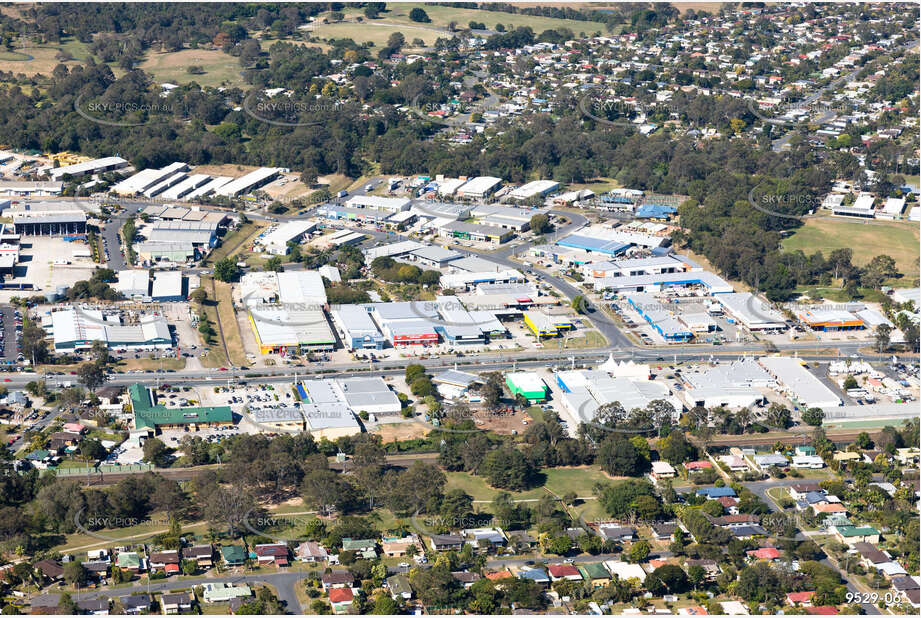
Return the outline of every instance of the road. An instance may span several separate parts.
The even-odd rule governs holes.
[[[205,576],[197,578],[170,578],[166,580],[158,580],[148,585],[114,589],[108,588],[83,592],[74,595],[74,600],[87,599],[93,599],[103,597],[113,598],[131,595],[158,592],[165,592],[178,588],[189,588],[207,583],[252,584],[269,584],[277,590],[278,598],[286,604],[286,612],[290,614],[304,614],[306,608],[302,608],[296,597],[295,586],[310,575],[305,571],[295,571],[281,570],[277,573],[259,574],[244,574],[214,577],[210,576]]]

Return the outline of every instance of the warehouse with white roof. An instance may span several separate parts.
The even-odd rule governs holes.
[[[284,172],[285,168],[269,167],[265,167],[253,171],[243,176],[225,184],[217,188],[215,194],[228,197],[237,197],[244,194],[249,193],[276,179],[280,173]]]
[[[56,181],[61,180],[68,176],[75,177],[90,174],[102,173],[110,171],[126,169],[131,166],[130,161],[117,156],[95,159],[80,163],[49,169],[47,173],[49,177]]]
[[[289,243],[296,243],[303,239],[304,236],[317,228],[317,223],[306,220],[285,222],[260,238],[256,239],[255,244],[262,246],[265,251],[271,254],[281,256],[287,255],[290,251]]]
[[[161,316],[143,316],[137,324],[124,325],[117,314],[105,314],[99,310],[80,310],[70,308],[51,312],[50,322],[55,351],[71,351],[91,348],[94,341],[103,341],[109,349],[122,348],[151,348],[164,349],[172,346],[172,339],[166,319]]]
[[[456,190],[456,194],[460,197],[465,199],[482,200],[487,198],[501,186],[502,182],[501,178],[486,176],[481,176],[469,180]]]
[[[842,405],[841,399],[820,380],[805,368],[802,361],[796,358],[776,356],[759,358],[759,362],[776,380],[790,398],[795,402],[807,408],[816,407],[836,407]]]
[[[394,198],[382,197],[371,195],[358,195],[352,197],[346,201],[346,206],[352,208],[367,208],[392,212],[399,212],[408,210],[411,205],[411,200],[404,198]]]

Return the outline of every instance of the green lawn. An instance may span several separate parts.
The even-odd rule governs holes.
[[[592,488],[597,481],[611,481],[597,465],[573,468],[555,468],[545,470],[546,479],[543,485],[523,492],[509,492],[515,500],[536,500],[549,491],[559,496],[573,490],[579,497],[588,497],[593,495]],[[488,485],[483,477],[473,476],[465,472],[448,472],[447,488],[458,488],[462,489],[478,501],[490,502],[501,491]]]
[[[821,250],[826,257],[833,249],[848,248],[853,250],[855,264],[864,265],[877,255],[888,254],[895,260],[900,272],[906,276],[901,281],[919,278],[919,240],[921,236],[917,223],[907,222],[872,221],[854,221],[831,217],[808,218],[805,224],[783,242],[784,249],[793,251],[798,249],[809,255]],[[912,285],[909,280],[904,285]]]
[[[175,52],[148,52],[140,68],[153,75],[158,84],[166,82],[180,84],[194,82],[204,86],[218,87],[223,86],[245,86],[241,74],[243,70],[238,59],[219,50],[199,49],[185,49]],[[200,67],[203,72],[199,75],[187,72],[190,66]]]

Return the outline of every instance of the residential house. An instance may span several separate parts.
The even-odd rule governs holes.
[[[641,584],[644,582],[647,575],[646,571],[639,564],[633,564],[621,561],[611,560],[606,560],[603,564],[608,571],[622,581],[631,579],[635,579]]]
[[[815,594],[815,591],[804,591],[800,592],[786,593],[786,602],[792,606],[800,606],[807,607],[811,606],[811,601]]]
[[[847,511],[846,507],[840,503],[825,503],[821,504],[814,504],[810,506],[816,516],[821,514],[846,513]]]
[[[87,572],[98,582],[104,582],[107,580],[109,572],[110,562],[104,561],[87,561],[82,563],[82,565]]]
[[[207,582],[202,585],[203,600],[207,603],[225,603],[235,598],[245,599],[251,597],[253,593],[250,587],[245,584],[232,584],[221,582]]]
[[[465,589],[469,589],[473,584],[482,577],[476,572],[464,571],[456,571],[452,573],[452,577],[457,581],[461,583]]]
[[[712,469],[713,467],[710,461],[702,460],[704,461],[698,461],[686,462],[683,464],[689,475],[706,470]]]
[[[884,577],[890,580],[896,577],[905,576],[909,574],[902,565],[895,561],[889,561],[876,565],[877,570],[884,575]]]
[[[149,568],[152,570],[161,570],[168,574],[180,573],[180,558],[178,550],[166,550],[162,551],[151,552],[148,558]]]
[[[656,461],[651,463],[652,469],[650,476],[655,480],[675,478],[676,474],[675,468],[667,462],[663,461]]]
[[[119,552],[116,557],[116,565],[123,571],[127,571],[136,574],[141,571],[143,567],[141,559],[137,552]]]
[[[709,559],[688,559],[685,564],[689,568],[692,566],[698,566],[704,569],[707,579],[714,579],[722,572],[716,560]]]
[[[329,558],[328,553],[325,548],[318,543],[313,541],[306,541],[297,546],[295,550],[295,560],[302,562],[320,562],[325,561]]]
[[[823,491],[818,482],[809,482],[807,483],[800,483],[794,484],[789,487],[789,491],[791,498],[797,501],[803,500],[808,493],[813,492],[823,492]]]
[[[39,561],[34,564],[34,568],[40,572],[47,579],[53,581],[60,581],[63,577],[63,568],[61,564],[53,560],[47,559]]]
[[[771,547],[763,547],[756,550],[750,550],[745,553],[754,560],[764,560],[773,561],[779,559],[781,554],[777,548]]]
[[[246,560],[246,553],[243,547],[238,545],[225,545],[221,547],[221,556],[226,566],[243,566]]]
[[[552,581],[564,580],[573,581],[582,581],[582,575],[576,567],[570,564],[552,564],[548,566],[548,572]]]
[[[464,540],[461,536],[453,534],[446,534],[442,535],[436,534],[431,536],[430,543],[433,550],[440,552],[454,550],[460,550],[464,544]]]
[[[805,608],[807,614],[812,615],[836,615],[839,613],[837,608],[833,606],[829,606],[819,606],[809,607]]]
[[[179,593],[163,593],[160,598],[160,605],[163,614],[167,615],[174,614],[178,614],[191,611],[194,599],[191,593],[187,592]]]
[[[394,600],[409,600],[413,597],[413,592],[408,578],[402,574],[398,574],[389,577],[386,579],[385,586],[390,593]]]
[[[289,549],[286,543],[270,543],[268,544],[257,544],[254,548],[255,557],[260,565],[288,566]]]
[[[342,550],[354,552],[358,558],[369,560],[373,560],[377,558],[377,541],[374,539],[359,539],[343,538],[342,543]]]
[[[329,600],[334,614],[343,614],[350,613],[354,599],[354,593],[350,587],[345,587],[341,588],[334,588],[329,591]]]
[[[907,447],[905,448],[900,448],[896,449],[895,458],[902,465],[918,464],[921,459],[921,449],[913,447]]]
[[[519,571],[518,574],[519,579],[526,579],[542,586],[547,586],[550,582],[550,578],[544,569],[534,567],[536,568],[525,568]]]
[[[58,608],[60,601],[61,595],[54,593],[49,593],[45,594],[40,594],[31,598],[30,605],[32,614],[40,614],[51,615],[60,613]]]
[[[670,540],[678,528],[677,523],[654,523],[652,526],[653,535],[656,540]]]
[[[636,537],[636,530],[631,527],[625,527],[609,524],[601,524],[598,528],[600,536],[606,540],[611,540],[620,542],[629,541],[633,541]]]
[[[506,530],[505,533],[508,540],[509,546],[514,548],[519,551],[524,551],[536,547],[538,542],[536,538],[526,531],[522,530]]]
[[[578,567],[578,570],[581,575],[583,580],[587,582],[594,588],[599,588],[607,586],[611,580],[610,574],[600,562],[594,562],[585,564]]]
[[[865,542],[855,542],[852,546],[855,551],[859,554],[861,564],[866,568],[874,568],[880,564],[886,563],[891,561],[891,557],[886,553],[880,550],[875,546]]]
[[[850,545],[859,542],[864,542],[872,544],[879,544],[880,534],[875,528],[868,526],[859,527],[853,526],[834,526],[832,531],[838,541]]]
[[[732,497],[736,497],[736,492],[730,487],[707,487],[705,488],[701,488],[697,490],[697,494],[712,499],[717,499],[725,496]]]
[[[769,532],[763,527],[759,525],[744,525],[733,525],[725,527],[732,533],[732,535],[736,538],[743,540],[769,536]]]
[[[506,538],[501,530],[497,528],[477,528],[475,529],[466,529],[462,531],[462,536],[469,538],[468,542],[476,548],[482,550],[489,551],[506,544]]]
[[[150,596],[146,594],[124,596],[119,598],[120,603],[126,614],[131,615],[136,615],[150,611],[151,601]]]
[[[388,557],[401,557],[406,555],[409,547],[415,547],[417,551],[421,549],[419,538],[416,534],[412,534],[402,537],[385,537],[382,539],[381,546],[383,554]]]
[[[196,545],[182,549],[182,555],[184,559],[195,561],[198,567],[204,569],[210,569],[213,565],[213,547],[209,544]]]
[[[514,577],[510,570],[505,569],[498,571],[490,571],[484,572],[483,576],[487,579],[491,581],[497,581]]]
[[[76,601],[77,608],[79,609],[81,614],[96,615],[109,615],[109,598],[102,598],[100,599],[81,599]]]
[[[350,587],[354,584],[355,580],[354,576],[347,570],[334,570],[327,573],[323,573],[321,576],[321,582],[324,590],[328,590],[336,588]]]

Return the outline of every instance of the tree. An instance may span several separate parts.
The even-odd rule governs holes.
[[[861,432],[856,438],[855,442],[860,449],[867,450],[873,448],[873,442],[868,433],[866,432]]]
[[[859,387],[859,385],[856,379],[853,375],[847,375],[843,382],[843,389],[848,390],[855,389]]]
[[[545,548],[547,552],[559,555],[566,555],[572,548],[572,539],[566,535],[560,535],[548,539],[545,544]]]
[[[765,414],[765,420],[769,426],[785,429],[791,425],[792,425],[792,415],[789,409],[778,403],[772,403],[769,407]]]
[[[888,349],[890,345],[892,328],[887,324],[879,324],[874,333],[877,352],[881,353]]]
[[[806,410],[802,413],[802,421],[810,426],[819,427],[823,424],[825,413],[821,408],[814,407]]]
[[[688,441],[683,431],[675,429],[665,438],[659,440],[656,446],[661,458],[673,465],[678,465],[697,457],[697,449],[692,443]]]
[[[96,363],[106,365],[110,359],[108,348],[105,342],[98,340],[94,340],[91,349],[90,353]]]
[[[610,517],[617,519],[625,518],[633,511],[636,500],[641,496],[656,496],[652,484],[643,479],[628,479],[620,483],[604,485],[596,488],[596,493],[602,506]]]
[[[149,438],[144,442],[143,451],[143,459],[148,462],[158,467],[165,467],[169,462],[169,448],[162,441],[157,438]]]
[[[63,564],[63,577],[70,585],[84,585],[88,580],[88,572],[80,562],[74,561]]]
[[[596,460],[605,472],[614,476],[639,476],[649,464],[637,450],[633,443],[621,434],[612,434],[601,443],[597,453]]]
[[[394,615],[399,613],[399,607],[395,600],[387,593],[382,592],[378,594],[375,600],[374,607],[370,613],[376,615]]]
[[[648,577],[645,583],[647,590],[657,596],[665,594],[671,594],[678,595],[688,591],[689,587],[689,580],[683,569],[676,565],[668,564],[656,568],[651,575],[654,579],[653,586],[657,586],[658,590],[653,589]]]
[[[493,372],[487,375],[487,379],[482,390],[484,402],[489,409],[494,410],[500,407],[503,394],[503,384],[502,375],[497,372]]]
[[[511,446],[502,446],[490,452],[485,458],[480,468],[481,473],[485,476],[490,485],[497,488],[516,491],[526,489],[533,483],[534,470],[527,458],[517,449]]]
[[[540,235],[550,231],[551,228],[549,216],[545,214],[536,214],[531,217],[530,222],[530,228],[535,234]]]
[[[190,296],[191,300],[197,304],[202,305],[207,299],[207,293],[204,288],[198,286]]]
[[[214,266],[214,278],[223,282],[231,282],[237,279],[240,274],[240,269],[234,261],[227,257],[225,257],[217,262]]]
[[[427,14],[423,9],[416,7],[411,10],[409,14],[410,21],[421,23],[428,23],[431,21]]]
[[[264,267],[264,271],[278,272],[282,270],[282,260],[280,256],[274,256],[267,261]]]
[[[571,302],[571,306],[575,313],[580,314],[585,314],[587,310],[586,309],[586,301],[584,295],[577,295],[573,297]]]
[[[102,364],[95,362],[85,362],[78,367],[78,379],[81,384],[91,391],[93,391],[107,381],[108,377]]]
[[[636,564],[646,559],[651,550],[649,543],[643,540],[641,540],[633,543],[627,553],[626,557],[629,562]]]

